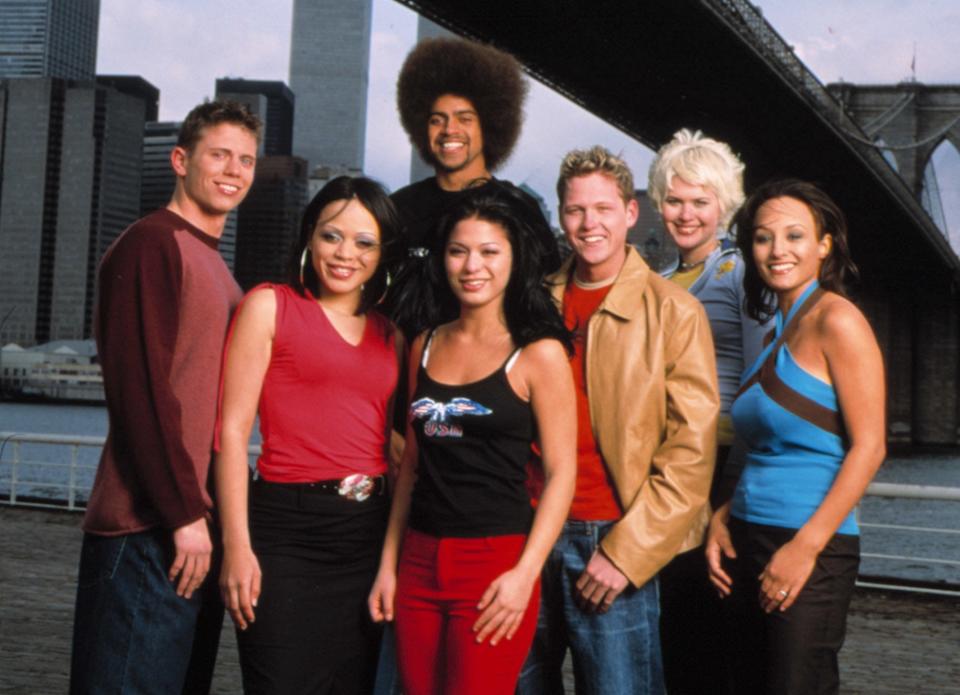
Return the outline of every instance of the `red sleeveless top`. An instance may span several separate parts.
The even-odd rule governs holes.
[[[307,482],[342,478],[354,473],[380,475],[386,472],[387,406],[397,384],[398,368],[393,325],[375,310],[368,313],[362,341],[356,347],[347,343],[335,329],[318,303],[309,297],[302,297],[287,285],[273,285],[277,303],[276,326],[270,363],[264,381],[259,406],[262,453],[257,463],[260,476],[271,482]]]

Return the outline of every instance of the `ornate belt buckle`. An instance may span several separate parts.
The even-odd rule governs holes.
[[[358,473],[347,476],[341,480],[338,489],[339,495],[353,501],[362,502],[370,497],[375,487],[375,479],[365,474]]]

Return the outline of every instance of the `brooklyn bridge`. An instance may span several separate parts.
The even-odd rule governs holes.
[[[655,149],[680,127],[696,127],[730,143],[747,164],[747,188],[775,176],[794,176],[822,183],[849,216],[852,250],[862,275],[856,298],[867,313],[882,343],[888,372],[889,441],[915,445],[955,445],[960,442],[960,260],[920,200],[937,201],[937,189],[923,176],[934,150],[945,140],[960,148],[960,85],[928,86],[912,81],[893,86],[822,85],[756,8],[745,0],[676,0],[669,2],[513,0],[400,0],[404,4],[450,31],[497,45],[518,56],[530,74],[639,141]]]

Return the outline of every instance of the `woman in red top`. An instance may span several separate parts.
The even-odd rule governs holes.
[[[216,490],[223,533],[224,555],[220,583],[224,601],[236,625],[245,692],[262,693],[363,693],[371,690],[380,632],[365,613],[365,598],[377,570],[389,506],[384,490],[390,413],[398,374],[397,335],[391,323],[372,308],[385,291],[388,262],[399,248],[397,215],[382,186],[366,178],[338,177],[320,191],[304,212],[299,241],[288,284],[258,286],[247,295],[234,320],[225,351],[218,452],[215,464]],[[258,413],[263,442],[255,479],[250,484],[247,451],[250,430]]]

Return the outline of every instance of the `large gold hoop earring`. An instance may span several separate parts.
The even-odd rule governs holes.
[[[309,250],[306,246],[301,254],[300,263],[300,267],[299,278],[302,289],[306,289],[304,281],[305,273],[305,268],[308,258],[309,254]]]

